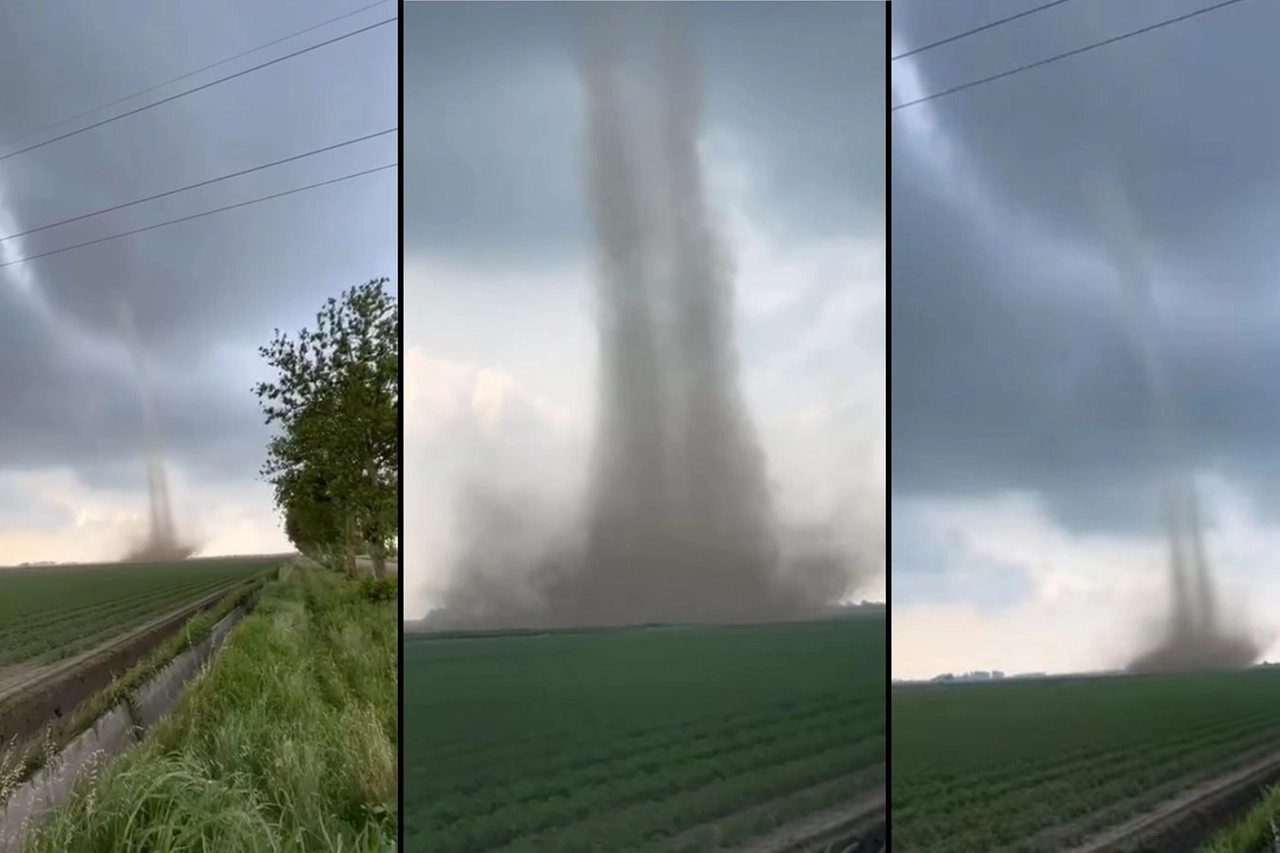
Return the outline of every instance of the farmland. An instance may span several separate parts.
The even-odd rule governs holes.
[[[762,835],[777,826],[883,786],[885,753],[886,634],[884,617],[868,616],[828,622],[742,627],[651,627],[463,638],[406,635],[404,647],[404,792],[407,849],[445,853],[480,851],[708,851]]]
[[[397,786],[397,602],[369,600],[361,586],[330,570],[290,563],[262,586],[253,610],[234,628],[220,654],[186,688],[173,711],[138,745],[95,768],[91,784],[79,786],[69,802],[34,826],[25,849],[32,853],[75,851],[141,851],[175,853],[197,850],[238,851],[385,851],[395,849],[398,821]]]
[[[893,730],[892,831],[895,851],[909,851],[1061,850],[1147,810],[1192,786],[1280,750],[1280,670],[1259,667],[1250,671],[1156,676],[1079,678],[940,686],[895,687],[890,700]]]
[[[278,557],[251,560],[237,559],[192,560],[170,565],[142,564],[25,568],[0,571],[0,682],[7,666],[45,664],[84,651],[126,631],[232,585],[278,563]]]

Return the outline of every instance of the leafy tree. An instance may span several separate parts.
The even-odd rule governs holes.
[[[278,506],[283,508],[286,534],[292,543],[303,553],[331,556],[340,546],[342,523],[328,491],[327,482],[322,473],[313,468],[300,468],[281,477],[276,484]]]
[[[387,278],[367,282],[328,300],[316,316],[315,329],[303,328],[294,339],[276,329],[272,343],[258,350],[279,375],[275,382],[260,382],[253,388],[268,424],[277,424],[279,432],[270,440],[262,475],[274,485],[277,506],[283,514],[290,538],[300,549],[341,549],[347,574],[355,575],[355,555],[362,545],[369,550],[378,577],[384,572],[386,548],[397,536],[399,477],[399,318],[397,302],[384,288]]]

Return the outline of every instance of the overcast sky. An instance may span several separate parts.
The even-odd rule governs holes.
[[[450,517],[460,476],[478,476],[526,496],[531,514],[570,504],[586,470],[592,420],[595,346],[590,295],[592,255],[582,175],[583,98],[568,7],[551,3],[411,3],[405,7],[404,101],[405,105],[406,517],[416,534],[406,539],[406,615],[422,614],[447,572],[454,539]],[[706,124],[702,153],[711,199],[737,267],[738,332],[746,392],[761,431],[784,514],[846,519],[845,530],[862,530],[883,506],[884,361],[885,11],[881,3],[713,3],[692,7],[705,82]],[[883,577],[864,592],[883,598]]]
[[[178,526],[211,554],[286,549],[267,486],[256,481],[267,435],[250,388],[264,373],[257,351],[278,327],[292,332],[309,322],[324,299],[372,277],[397,275],[397,173],[393,170],[24,263],[10,261],[393,162],[397,143],[392,135],[219,184],[11,240],[1,240],[0,299],[0,565],[19,561],[116,558],[141,527],[145,511],[145,447],[139,379],[121,336],[120,303],[132,304],[170,470]],[[351,0],[284,0],[267,4],[243,1],[198,5],[139,0],[109,4],[78,0],[68,3],[9,2],[0,7],[0,81],[0,175],[0,237],[391,128],[397,119],[396,23],[388,24],[110,124],[5,159],[9,152],[397,15],[391,1],[100,112],[30,136],[36,130],[356,9]]]
[[[1094,174],[1114,174],[1139,226],[1157,301],[1158,342],[1167,356],[1187,457],[1202,487],[1210,556],[1236,618],[1249,612],[1265,623],[1280,588],[1280,225],[1280,90],[1270,83],[1280,72],[1271,34],[1280,29],[1280,4],[1244,2],[1011,77],[897,111],[892,114],[892,616],[894,676],[917,677],[967,669],[1065,670],[1114,665],[1164,604],[1164,557],[1158,532],[1156,463],[1135,343],[1089,191]],[[1204,7],[1206,0],[1076,1],[893,63],[892,97],[896,104]],[[893,55],[1028,8],[1033,0],[946,4],[899,0],[892,6]]]

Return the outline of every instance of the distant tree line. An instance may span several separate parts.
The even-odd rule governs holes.
[[[1001,671],[997,670],[991,671],[974,671],[958,675],[951,673],[946,673],[935,676],[932,681],[937,682],[982,681],[1001,680],[1005,678],[1005,674]]]
[[[301,552],[325,562],[341,562],[348,574],[355,576],[357,554],[369,555],[377,578],[384,576],[386,556],[398,540],[399,457],[399,313],[396,298],[386,291],[387,278],[374,279],[327,300],[316,316],[314,328],[304,328],[293,338],[277,329],[271,344],[258,350],[278,375],[274,382],[261,382],[253,387],[268,425],[276,426],[261,473],[273,485],[276,505],[283,516],[286,535]]]

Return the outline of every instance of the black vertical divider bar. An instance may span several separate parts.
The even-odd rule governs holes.
[[[892,321],[892,164],[892,63],[890,59],[892,44],[892,5],[885,2],[885,191],[884,198],[885,282],[885,458],[885,535],[884,540],[886,653],[885,762],[886,807],[885,812],[885,850],[891,850],[891,834],[893,801],[891,760],[892,752],[891,722],[892,718],[892,548],[891,521],[892,439],[892,347],[891,343]]]
[[[397,302],[399,343],[398,347],[400,387],[398,421],[399,460],[401,467],[399,474],[400,494],[397,501],[398,527],[397,595],[399,645],[397,657],[397,792],[398,804],[397,827],[397,849],[404,849],[404,662],[404,574],[406,529],[404,522],[404,432],[405,414],[404,375],[404,169],[404,143],[403,138],[404,116],[403,77],[404,57],[404,1],[398,4],[397,26],[398,46],[397,76],[396,80],[398,108],[397,132],[399,182],[397,196],[398,213],[397,218],[398,243],[397,258]]]

